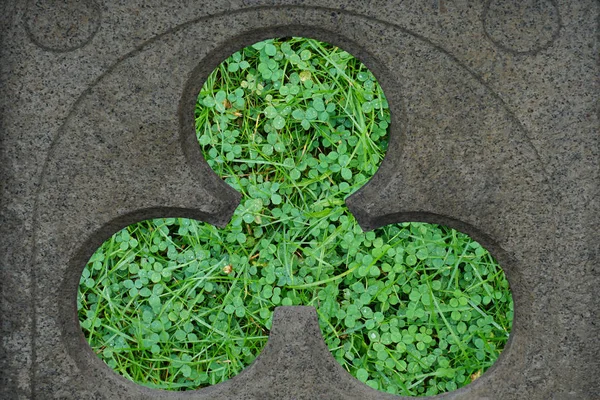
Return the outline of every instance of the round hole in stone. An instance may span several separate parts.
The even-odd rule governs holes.
[[[488,251],[467,235],[450,228],[434,224],[413,222],[390,225],[364,233],[354,221],[353,230],[349,229],[339,245],[350,261],[346,271],[353,271],[335,284],[329,284],[323,288],[318,311],[325,340],[337,361],[354,376],[374,389],[404,396],[430,396],[455,390],[476,380],[495,362],[508,340],[512,325],[513,313],[512,296],[504,272]]]
[[[133,224],[116,233],[93,254],[83,271],[79,288],[77,304],[81,328],[93,351],[113,370],[134,382],[153,388],[167,390],[192,390],[222,382],[237,374],[253,361],[264,345],[268,336],[268,324],[252,319],[243,303],[244,287],[239,284],[239,277],[245,271],[233,270],[232,266],[247,260],[225,250],[227,240],[218,229],[209,224],[186,218],[158,218]]]

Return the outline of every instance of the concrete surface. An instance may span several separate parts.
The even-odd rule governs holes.
[[[141,219],[172,216],[190,217],[224,226],[240,197],[219,180],[203,160],[194,136],[193,110],[197,92],[212,69],[233,52],[262,39],[290,35],[311,37],[339,45],[361,59],[380,81],[392,108],[391,145],[380,169],[371,182],[347,201],[365,230],[402,220],[443,223],[467,233],[491,250],[506,271],[513,292],[515,315],[511,339],[495,366],[466,388],[436,397],[446,399],[597,399],[600,393],[598,272],[599,226],[598,19],[600,3],[592,0],[461,1],[222,0],[177,2],[166,0],[78,0],[26,1],[7,0],[0,5],[1,45],[1,208],[0,399],[374,399],[395,398],[372,390],[338,368],[322,341],[312,311],[304,307],[279,309],[269,343],[254,365],[230,381],[207,389],[180,393],[148,390],[116,375],[93,354],[82,335],[76,315],[76,294],[80,274],[91,253],[116,230]]]

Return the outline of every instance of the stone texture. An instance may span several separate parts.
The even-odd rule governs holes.
[[[598,297],[593,294],[598,286],[599,159],[597,98],[598,2],[545,0],[518,2],[411,1],[227,0],[172,3],[168,1],[9,1],[0,4],[1,48],[1,208],[0,398],[13,399],[271,399],[361,399],[394,398],[366,387],[339,368],[324,345],[310,308],[279,308],[268,345],[255,363],[240,375],[220,385],[195,392],[173,393],[144,389],[111,372],[89,349],[78,326],[75,301],[79,276],[89,256],[111,234],[132,222],[153,217],[182,216],[225,225],[240,197],[219,179],[203,160],[194,136],[193,109],[198,91],[211,70],[233,52],[256,41],[277,36],[306,36],[337,44],[361,59],[377,76],[392,108],[391,144],[383,164],[371,182],[347,201],[365,230],[405,220],[443,223],[467,233],[487,247],[506,270],[515,303],[515,318],[510,341],[495,366],[468,387],[438,397],[448,399],[595,399],[600,391]]]

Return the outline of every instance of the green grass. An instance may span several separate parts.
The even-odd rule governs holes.
[[[267,341],[274,307],[281,305],[314,305],[326,343],[337,361],[356,378],[379,390],[410,396],[434,395],[466,385],[492,365],[507,341],[512,321],[512,300],[505,275],[489,253],[466,235],[444,226],[413,222],[390,225],[371,232],[363,232],[344,204],[344,199],[364,184],[376,171],[386,150],[390,117],[387,101],[375,78],[358,60],[336,47],[311,40],[292,38],[261,42],[232,55],[211,74],[198,97],[196,124],[198,139],[208,164],[244,197],[227,228],[220,229],[195,220],[172,218],[143,221],[119,231],[96,251],[82,274],[78,303],[81,325],[92,348],[115,371],[140,384],[170,390],[192,390],[221,382],[241,372],[260,352]]]

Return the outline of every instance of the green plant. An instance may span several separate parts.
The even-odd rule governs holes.
[[[512,300],[504,274],[490,254],[466,235],[442,226],[414,222],[391,225],[372,232],[363,232],[345,206],[344,199],[373,176],[386,150],[389,109],[384,94],[371,73],[357,59],[336,47],[312,40],[292,38],[263,41],[234,54],[211,74],[198,97],[196,120],[199,141],[208,164],[244,197],[226,229],[183,218],[156,219],[132,225],[115,234],[92,256],[82,276],[78,303],[81,323],[92,348],[115,370],[134,381],[153,387],[175,390],[193,389],[220,382],[238,373],[259,354],[268,337],[273,309],[279,305],[315,305],[324,339],[337,361],[358,379],[379,390],[406,395],[432,395],[462,387],[491,366],[507,341],[512,319]]]

